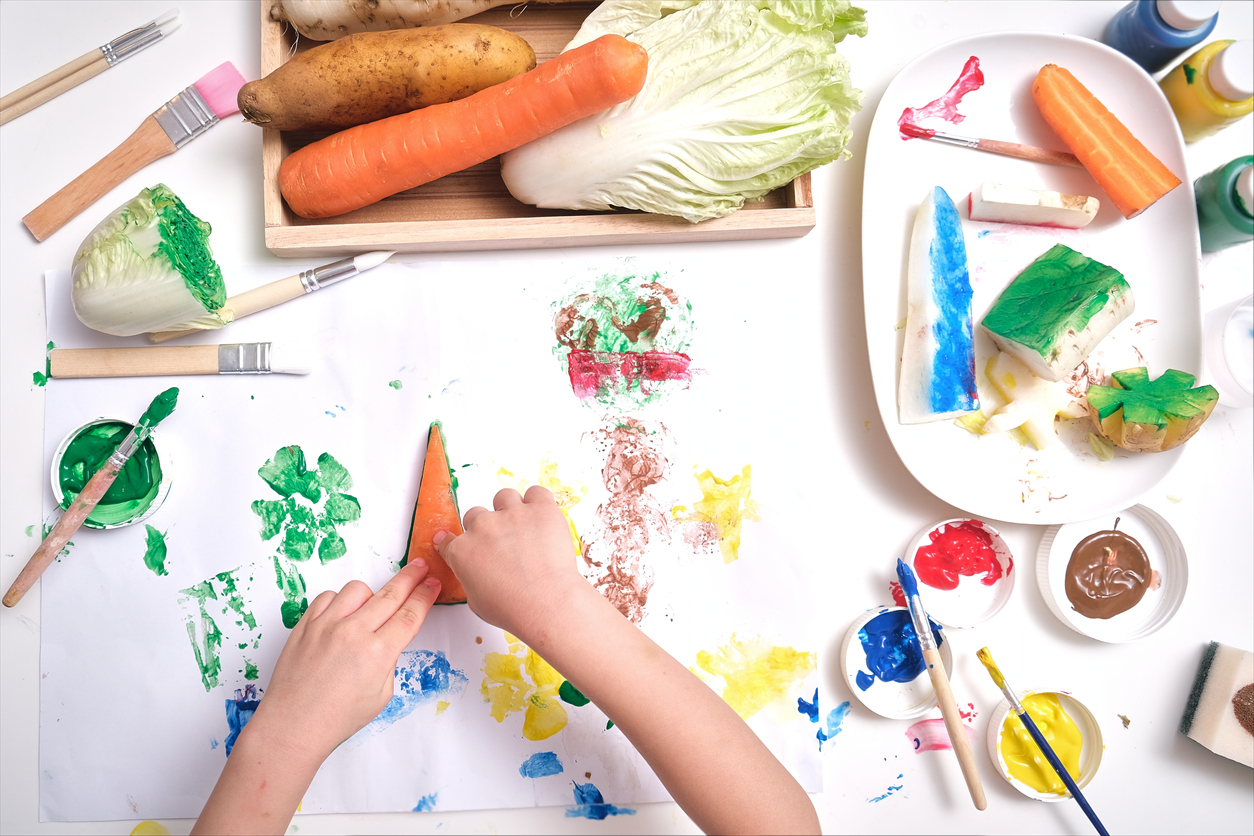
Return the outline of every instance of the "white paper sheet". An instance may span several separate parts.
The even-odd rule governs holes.
[[[665,458],[664,474],[642,496],[661,519],[642,558],[655,578],[639,625],[687,666],[730,645],[792,648],[813,660],[748,721],[810,792],[821,790],[817,728],[797,701],[814,699],[820,638],[813,590],[802,567],[815,553],[799,478],[804,439],[777,440],[771,431],[780,392],[807,376],[783,356],[821,350],[818,333],[787,334],[787,345],[761,337],[764,325],[788,320],[790,294],[763,292],[762,273],[737,262],[734,252],[721,261],[637,263],[606,257],[574,261],[536,260],[492,267],[447,262],[387,265],[284,306],[178,343],[310,340],[316,360],[314,374],[49,381],[44,445],[48,459],[67,432],[101,415],[134,421],[159,391],[178,385],[179,405],[154,436],[174,479],[169,498],[147,523],[164,533],[168,550],[163,577],[145,565],[145,525],[75,534],[71,548],[43,577],[40,748],[41,819],[70,821],[197,816],[225,761],[229,702],[263,694],[285,638],[275,556],[283,535],[265,541],[251,502],[280,498],[257,473],[282,447],[299,445],[312,471],[327,452],[349,472],[361,519],[334,525],[348,552],[336,561],[277,562],[301,573],[309,600],[354,578],[381,586],[404,554],[430,422],[441,421],[463,511],[504,488],[554,477],[578,498],[568,514],[592,554],[604,556],[608,540],[597,509],[615,499],[602,480],[607,456],[599,435],[624,422],[624,416],[574,394],[553,329],[557,303],[602,274],[618,271],[653,272],[691,308],[693,381],[633,414]],[[650,768],[595,706],[560,702],[568,724],[547,740],[525,740],[522,711],[494,720],[483,695],[486,654],[510,652],[506,637],[461,605],[435,609],[397,668],[445,675],[427,689],[397,686],[399,720],[378,720],[331,755],[304,798],[302,813],[569,806],[573,815],[629,814],[632,805],[669,798]],[[739,475],[750,464],[757,520],[743,520],[738,559],[728,563],[670,512],[703,498],[695,475],[708,469],[723,481]],[[114,339],[82,327],[71,310],[67,270],[46,274],[49,338],[60,348],[145,344],[144,337]],[[205,610],[222,634],[219,673],[206,684],[192,647],[205,642],[198,602],[186,591],[209,579],[218,597]],[[289,266],[227,271],[232,293],[296,272]],[[536,754],[562,771],[532,779],[519,771]],[[803,409],[825,396],[826,386],[803,387],[790,407]],[[241,603],[231,609],[220,573],[230,573]],[[641,682],[639,700],[666,701],[654,683]],[[590,784],[612,808],[577,806],[591,797]],[[50,484],[45,489],[46,523],[57,518]]]

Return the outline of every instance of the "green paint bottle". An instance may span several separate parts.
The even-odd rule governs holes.
[[[1202,251],[1210,252],[1223,249],[1254,240],[1254,154],[1237,158],[1195,180],[1195,195]]]

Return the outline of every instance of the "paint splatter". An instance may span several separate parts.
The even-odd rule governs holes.
[[[167,550],[164,533],[150,525],[146,524],[146,550],[143,558],[145,565],[157,575],[162,576],[169,575],[165,565]]]
[[[395,380],[389,381],[388,385],[392,388],[396,390],[400,390],[403,388],[403,384],[401,380],[397,379]]]
[[[723,699],[744,719],[749,719],[769,703],[783,696],[816,669],[816,653],[798,651],[791,647],[771,646],[759,640],[739,640],[734,632],[727,642],[712,653],[704,650],[697,653],[695,666],[691,667],[692,672],[720,693]]]
[[[394,693],[388,704],[371,722],[366,728],[367,733],[374,733],[413,713],[421,705],[461,694],[469,681],[463,671],[453,668],[443,651],[413,650],[402,652],[394,672]]]
[[[417,804],[413,809],[413,812],[429,812],[434,810],[438,797],[438,793],[431,793],[433,794],[422,796],[419,800]]]
[[[245,659],[245,665],[243,671],[245,680],[254,681],[259,678],[259,670],[256,664],[249,660]]]
[[[229,757],[233,748],[237,741],[240,733],[254,714],[260,702],[255,685],[249,684],[243,689],[236,689],[234,699],[229,699],[225,701],[227,723],[229,728],[229,732],[224,742],[226,756]]]
[[[45,368],[43,372],[37,371],[33,373],[32,378],[34,384],[41,387],[45,386],[47,382],[51,377],[51,366],[50,353],[55,347],[55,342],[47,342],[46,351]]]
[[[643,561],[652,539],[658,536],[668,542],[671,536],[667,518],[660,505],[647,491],[651,486],[663,480],[669,465],[663,448],[668,439],[664,424],[649,425],[635,418],[625,418],[593,434],[594,441],[606,456],[601,476],[610,497],[597,508],[599,536],[585,538],[583,557],[587,579],[629,620],[638,623],[644,618],[647,599],[653,583],[653,572]]]
[[[908,140],[914,138],[929,138],[937,135],[935,130],[919,127],[918,121],[926,118],[937,117],[954,124],[964,121],[966,117],[958,112],[957,108],[966,94],[980,88],[984,82],[984,77],[979,67],[979,58],[972,55],[964,65],[957,79],[945,94],[920,108],[905,108],[898,120],[899,132],[902,140]]]
[[[938,750],[948,750],[953,748],[944,720],[936,718],[931,718],[916,722],[905,731],[905,735],[911,742],[915,753]],[[976,741],[976,731],[970,724],[964,724],[963,728],[970,742],[973,746]]]
[[[1124,728],[1127,729],[1130,727],[1130,718],[1121,714],[1117,715],[1120,719]]]
[[[676,292],[663,284],[661,273],[639,274],[626,268],[621,272],[606,273],[555,306],[554,325],[558,347],[554,350],[563,360],[574,392],[582,401],[627,412],[654,403],[674,388],[685,388],[691,382],[690,359],[684,352],[690,341],[693,328],[690,303],[681,302]]]
[[[759,521],[758,504],[751,499],[751,466],[746,463],[740,474],[725,480],[713,475],[709,469],[695,475],[703,497],[693,505],[691,512],[684,506],[676,506],[671,509],[671,516],[681,523],[693,523],[711,527],[716,534],[719,547],[725,565],[737,560],[744,520]]]
[[[900,784],[896,785],[890,785],[884,794],[868,799],[869,804],[879,802],[893,795],[903,789],[903,785]],[[903,777],[903,774],[899,774],[896,779],[899,780]]]
[[[222,671],[220,654],[224,635],[213,615],[210,614],[210,601],[215,602],[213,609],[233,622],[234,628],[252,633],[257,629],[257,622],[237,588],[235,575],[236,570],[224,572],[179,591],[179,604],[185,613],[185,626],[201,676],[202,682],[207,692],[220,684],[219,676]],[[187,605],[195,601],[196,612],[189,611]],[[255,647],[260,635],[253,639]]]
[[[559,697],[562,701],[577,707],[589,704],[590,700],[572,684],[568,681],[563,681],[560,686],[558,692]]]
[[[518,772],[524,777],[533,779],[563,773],[563,765],[554,752],[542,752],[531,755],[520,767]]]
[[[32,378],[34,385],[42,387],[46,385],[48,378],[43,372],[35,371],[32,376]]]
[[[855,677],[858,687],[865,692],[877,679],[884,682],[911,682],[925,671],[920,647],[914,631],[909,612],[904,610],[886,610],[870,620],[857,634],[862,645],[870,672],[859,670]],[[939,647],[944,642],[940,626],[929,620]]]
[[[890,594],[895,605],[902,607],[907,607],[908,605],[903,591],[901,585],[898,581],[890,581]]]
[[[564,678],[537,654],[512,635],[505,633],[509,653],[490,652],[484,655],[484,676],[480,690],[485,702],[490,704],[490,715],[500,723],[512,714],[524,709],[523,735],[527,740],[539,741],[552,736],[567,725],[568,715],[560,700],[559,693]]]
[[[823,743],[840,733],[843,720],[848,714],[851,707],[850,702],[845,701],[828,713],[824,727],[819,728],[816,733],[820,751]],[[819,702],[818,689],[816,688],[814,694],[813,702],[808,702],[803,698],[798,698],[798,712],[808,717],[811,723],[819,723]]]
[[[272,556],[278,587],[283,594],[284,600],[280,607],[281,618],[285,627],[292,630],[308,607],[305,582],[297,567],[291,562],[276,554]]]
[[[129,836],[170,836],[171,831],[163,825],[156,821],[148,820],[138,823],[131,832]]]
[[[590,489],[585,485],[574,487],[564,485],[557,474],[557,464],[547,459],[542,459],[538,479],[533,483],[548,489],[553,495],[568,524],[576,554],[583,555],[584,545],[569,511],[581,501]],[[523,494],[532,483],[517,477],[511,472],[502,467],[497,472],[498,480],[502,486],[514,488]]]
[[[595,820],[603,820],[611,815],[635,815],[636,810],[628,808],[622,808],[606,803],[599,789],[593,783],[580,784],[572,781],[574,788],[575,807],[567,809],[565,817],[582,817]]]

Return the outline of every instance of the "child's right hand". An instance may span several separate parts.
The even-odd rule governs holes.
[[[469,606],[480,618],[527,641],[539,626],[552,621],[545,616],[561,607],[574,595],[597,594],[578,571],[570,529],[551,492],[540,486],[531,486],[522,497],[513,489],[503,489],[494,496],[493,511],[477,506],[464,513],[465,533],[457,537],[448,532],[438,532],[433,539],[437,550],[448,563],[466,590]]]

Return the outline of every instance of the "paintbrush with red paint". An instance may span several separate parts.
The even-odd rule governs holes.
[[[940,142],[1026,160],[1055,165],[1083,167],[1075,155],[1070,153],[1015,143],[981,138],[977,138],[945,133],[905,122],[899,125],[899,130],[910,137],[935,140]]]

